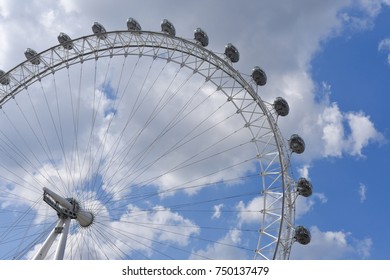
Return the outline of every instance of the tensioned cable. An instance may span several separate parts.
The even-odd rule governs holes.
[[[179,71],[179,69],[172,79],[167,88],[164,92],[163,96],[160,98],[158,103],[138,133],[136,133],[132,139],[128,139],[129,145],[122,150],[117,151],[117,150],[114,151],[110,161],[106,166],[107,166],[106,172],[103,172],[103,178],[108,170],[108,167],[111,166],[116,160],[114,155],[121,155],[122,160],[120,164],[121,166],[124,162],[124,161],[128,156],[130,152],[136,144],[138,140],[141,135],[151,122],[156,116],[153,116],[159,105],[162,101],[171,86],[173,82],[176,78]],[[165,64],[163,68],[159,71],[158,75],[154,80],[152,84],[146,92],[144,96],[143,100],[145,100],[147,95],[149,95],[152,89],[157,81],[164,70],[167,64]],[[135,113],[129,115],[128,123],[134,118]],[[121,139],[124,133],[127,128],[127,124],[123,129],[121,133]],[[142,105],[143,101],[138,105],[138,109]],[[149,73],[148,71],[146,79],[147,77],[148,79]],[[120,170],[118,169],[113,176]],[[118,145],[121,141],[117,141]],[[139,90],[142,91],[143,87]],[[143,153],[139,152],[139,155]]]
[[[91,189],[91,195],[87,198],[92,201],[92,191],[98,182],[97,183],[98,178],[99,170],[102,163],[101,159],[104,154],[107,147],[106,143],[109,133],[110,127],[111,127],[114,116],[109,120],[104,133],[103,138],[98,145],[99,145],[94,154],[94,156],[92,152],[92,146],[91,149],[89,165],[89,174],[86,178],[91,178],[89,181],[88,188]],[[124,73],[126,62],[127,57],[125,57],[122,63],[118,82],[116,87],[114,88],[113,93],[105,92],[105,88],[102,89],[103,94],[108,95],[113,94],[112,99],[114,99],[114,103],[112,106],[114,112],[118,110],[119,105],[123,98],[123,93],[119,98],[119,102],[117,102],[118,98],[119,90],[122,80]],[[111,67],[111,58],[110,58],[104,80],[101,86],[105,87],[105,85],[110,86],[111,81],[107,79],[108,75],[109,67]],[[97,170],[92,170],[96,159],[98,159],[98,165],[96,169]],[[100,106],[97,106],[94,121],[93,120],[95,126],[97,112]],[[98,86],[96,80],[94,80],[94,85],[95,89]],[[90,139],[92,138],[93,131],[91,131]],[[96,79],[96,66],[95,69],[95,75],[94,79]],[[101,152],[100,156],[98,156],[99,149]],[[134,68],[131,74],[132,76],[134,72]],[[93,171],[94,175],[90,174]],[[111,89],[107,89],[108,92]],[[136,66],[138,64],[138,60],[137,62]]]
[[[4,110],[5,109],[1,109],[6,117],[8,122],[17,134],[19,138],[31,154],[31,156],[35,159],[39,166],[34,165],[30,160],[25,160],[25,157],[22,151],[6,136],[5,132],[2,132],[2,135],[9,139],[7,142],[11,144],[6,146],[11,149],[4,148],[3,152],[12,160],[23,170],[24,170],[26,174],[30,175],[31,179],[39,185],[43,186],[43,182],[40,182],[32,172],[37,172],[35,171],[44,170],[40,173],[45,181],[50,184],[52,182],[48,173],[44,166],[43,167],[41,162],[35,152],[31,149],[30,145],[26,140],[22,133],[16,126],[12,120]],[[35,136],[35,140],[36,138],[39,143],[39,140],[32,127],[27,120],[25,115],[22,113],[23,118],[27,123],[29,127],[33,132]],[[31,166],[32,171],[27,169],[23,163],[24,160],[27,164]],[[22,155],[23,160],[22,162],[19,162],[17,155]],[[17,151],[17,154],[12,154],[11,151]],[[40,190],[33,188],[37,192],[41,191]],[[22,112],[19,106],[18,107],[20,112]],[[3,165],[5,169],[9,169]],[[9,172],[14,173],[13,170]]]
[[[98,67],[98,61],[99,60],[95,59],[94,69],[93,86],[93,94],[92,92],[93,97],[92,104],[93,104],[91,126],[91,130],[89,134],[89,138],[86,146],[84,154],[85,154],[84,160],[82,164],[80,163],[79,167],[82,171],[85,161],[85,157],[89,156],[89,167],[93,166],[94,158],[92,154],[92,149],[94,146],[95,137],[95,133],[94,133],[97,120],[98,113],[101,106],[102,100],[105,93],[99,94],[98,100],[96,100],[96,94],[100,89],[100,85],[97,84]],[[84,193],[92,193],[94,184],[96,181],[96,175],[91,174],[91,172],[96,172],[92,168],[88,168],[88,172],[87,173],[86,178],[91,178],[88,180],[93,182],[88,184],[87,185]],[[109,72],[111,65],[111,59],[109,59],[105,69],[103,81],[101,82],[101,86],[109,85],[108,78]],[[81,175],[77,184],[80,185],[83,178]]]
[[[124,231],[118,228],[114,228],[113,231],[123,236],[123,238],[129,239],[138,243],[142,245],[151,251],[155,252],[172,260],[177,259],[172,256],[167,254],[162,251],[157,249],[151,245],[148,245],[143,242],[140,242],[140,239],[161,245],[164,247],[168,247],[188,254],[191,254],[192,252],[183,248],[176,246],[175,246],[169,242],[165,242],[147,237],[143,235],[137,234],[133,232],[131,232],[131,236],[135,237],[134,238],[130,237],[128,231],[124,232]],[[151,259],[145,255],[145,254],[141,252],[141,249],[134,249],[133,246],[129,246],[127,242],[125,244],[137,253],[134,254],[140,254],[140,255],[145,257],[145,259]],[[130,251],[131,255],[135,253]],[[123,256],[119,256],[122,257],[123,259]]]
[[[222,123],[228,119],[229,117],[225,119],[218,123],[213,125],[213,126],[206,129],[202,132],[192,138],[193,139],[194,139],[200,136],[211,129]],[[202,123],[212,115],[218,111],[218,109],[211,114],[205,118],[206,119],[202,121]],[[186,143],[190,142],[192,140],[189,140],[187,141],[181,145],[180,145],[175,148],[178,148]],[[122,178],[121,181],[124,181],[126,184],[125,178]],[[127,186],[125,185],[124,187],[120,188],[121,191],[123,189]],[[150,167],[152,165],[149,165],[145,167]],[[159,175],[160,178],[163,175]],[[210,145],[213,146],[214,146],[214,144]],[[188,133],[187,135],[184,137],[187,137]],[[232,116],[235,115],[234,113]],[[180,142],[181,140],[177,141]],[[143,170],[148,169],[146,168]],[[207,149],[208,148],[204,149],[207,150]],[[154,162],[151,163],[154,164]],[[199,154],[201,153],[200,151]],[[156,179],[155,177],[154,180]],[[168,173],[167,171],[166,173]]]
[[[81,139],[82,108],[81,104],[82,88],[83,68],[82,66],[79,73],[79,79],[78,90],[73,100],[71,96],[74,139],[73,139],[72,150],[69,157],[70,158],[67,175],[72,179],[68,179],[60,180],[69,182],[68,193],[73,189],[84,187],[86,189],[80,190],[81,200],[96,200],[96,206],[107,199],[111,199],[106,204],[107,207],[115,206],[116,200],[112,201],[112,197],[108,192],[99,189],[98,184],[99,182],[98,173],[108,174],[107,165],[103,165],[104,160],[109,158],[104,157],[108,148],[112,150],[115,146],[115,152],[110,159],[115,159],[120,160],[125,152],[132,150],[131,145],[139,142],[140,137],[130,139],[130,145],[121,146],[121,141],[127,132],[127,126],[123,129],[120,137],[115,145],[108,147],[106,140],[109,135],[111,125],[111,121],[103,128],[104,134],[103,141],[97,144],[94,139],[90,137],[87,145],[81,145]],[[173,145],[169,145],[167,149],[155,159],[151,160],[149,156],[155,143],[165,140],[164,136],[178,126],[189,114],[186,110],[186,105],[189,109],[192,102],[190,98],[187,104],[183,106],[176,116],[171,117],[170,122],[162,129],[157,132],[151,142],[146,145],[143,150],[130,160],[125,161],[118,165],[121,169],[120,171],[129,171],[128,173],[139,175],[135,180],[130,175],[124,176],[119,182],[115,174],[111,177],[103,176],[103,178],[109,187],[122,189],[125,198],[131,198],[131,195],[125,193],[125,189],[129,186],[128,182],[132,182],[137,189],[137,191],[150,184],[155,183],[161,174],[165,175],[171,173],[186,169],[190,170],[191,167],[204,162],[212,158],[216,158],[225,152],[234,150],[248,143],[244,142],[226,147],[221,150],[216,150],[209,153],[210,150],[227,139],[235,134],[222,135],[223,136],[202,150],[198,150],[197,154],[188,156],[186,159],[168,165],[163,172],[157,175],[153,174],[148,178],[140,178],[148,169],[161,162],[174,152],[182,148],[189,147],[195,136],[197,131],[193,129],[176,141]],[[165,191],[160,190],[152,193],[154,197],[179,190],[188,190],[194,186],[197,181],[199,190],[207,184],[201,184],[202,179],[209,177],[218,173],[222,174],[231,168],[246,164],[254,158],[249,158],[238,163],[227,166],[221,170],[214,169],[209,171],[206,175],[189,178],[186,182],[182,182]],[[144,90],[145,79],[130,112],[131,119],[137,115],[151,93],[151,88]],[[157,119],[169,103],[169,99],[160,98],[154,110],[149,110],[149,118],[145,118],[144,127],[151,126],[153,120]],[[38,131],[40,130],[43,137],[43,151],[47,154],[46,158],[54,164],[54,159],[53,154],[46,138],[47,137],[42,126],[38,120]],[[93,101],[94,110],[92,110],[91,131],[90,135],[97,134],[97,118],[97,110],[102,108],[99,101]],[[58,139],[60,134],[62,139],[58,141],[65,159],[65,147],[64,143],[66,137],[62,128],[63,120],[59,117],[59,132],[55,131]],[[77,177],[76,172],[84,168],[85,161],[88,164],[89,172],[86,179],[89,186],[84,186],[82,180],[83,176]],[[98,247],[102,247],[104,244],[102,238],[107,238],[110,236],[106,234],[98,239],[93,245],[96,253]],[[186,212],[182,208],[192,205],[183,206],[184,204],[173,204],[169,206],[178,211]],[[88,234],[95,224],[89,228],[80,230],[83,240]],[[99,149],[95,149],[96,153],[92,153],[95,144],[102,145],[99,153]],[[214,179],[214,184],[223,183],[223,180]],[[123,253],[111,246],[119,256]],[[82,243],[77,244],[81,250],[86,243]],[[93,254],[92,249],[87,246],[88,254]],[[53,116],[51,116],[55,130],[57,130]],[[72,89],[69,81],[69,91],[72,97]],[[142,198],[149,198],[145,195],[151,195],[146,191]],[[25,161],[21,160],[19,165],[25,165]],[[57,95],[57,108],[59,108],[58,97]],[[98,192],[97,199],[93,192]],[[96,91],[97,86],[96,81],[94,85]],[[58,175],[61,175],[58,169],[56,171]],[[49,106],[47,106],[51,115],[52,115]],[[268,165],[270,168],[273,160]],[[138,193],[138,199],[142,197]],[[96,170],[94,162],[98,167]],[[86,149],[89,152],[82,152]],[[125,209],[123,208],[117,210],[120,211]],[[108,81],[106,77],[103,81]],[[191,109],[195,112],[195,107]],[[90,160],[85,160],[87,156]],[[157,78],[153,79],[156,83]],[[109,182],[107,179],[114,180]],[[100,222],[97,218],[96,223]],[[186,210],[190,212],[191,208]],[[96,235],[97,232],[91,232]],[[118,103],[117,109],[120,108]],[[59,109],[57,114],[60,115]],[[214,200],[208,202],[216,202]],[[34,112],[37,109],[33,108]],[[205,204],[205,201],[200,202]],[[77,230],[77,227],[72,230]],[[96,97],[94,92],[94,99]],[[42,165],[41,158],[39,158]],[[251,117],[253,117],[253,111]],[[98,155],[97,157],[92,155]],[[69,181],[73,181],[73,184]]]
[[[177,188],[179,188],[180,185],[183,189],[183,186],[189,185],[192,187],[190,184],[192,184],[197,181],[199,181],[204,178],[214,175],[220,172],[228,170],[236,167],[242,164],[245,164],[255,159],[253,157],[252,159],[248,159],[244,160],[241,162],[232,164],[232,165],[225,167],[220,170],[214,171],[200,176],[193,179],[188,180],[176,187]],[[171,187],[170,190],[171,191],[175,189],[175,188],[175,187]],[[109,201],[105,201],[104,203],[109,203]],[[110,199],[111,201],[111,198]]]
[[[207,238],[200,237],[195,235],[191,237],[191,239],[203,241],[209,243],[223,245],[223,246],[235,248],[251,252],[253,252],[253,249],[251,248],[246,247],[234,244],[227,243],[216,240],[212,240]],[[160,227],[159,231],[160,231],[174,235],[188,237],[188,236],[176,231],[161,229]],[[151,228],[144,225],[139,225],[142,227],[153,229],[155,229],[153,227]]]
[[[110,166],[114,163],[116,154],[122,154],[126,152],[121,150],[117,151],[117,150],[127,128],[132,119],[134,118],[136,111],[138,111],[140,107],[146,98],[146,96],[150,94],[151,90],[158,79],[165,69],[166,65],[159,71],[158,75],[152,84],[146,92],[140,103],[136,109],[134,103],[133,110],[128,114],[128,118],[119,136],[115,141],[117,143],[106,153],[111,154],[110,159],[106,166]],[[141,99],[141,93],[149,76],[152,67],[154,63],[154,59],[150,65],[141,88],[140,89],[137,95],[137,99]],[[132,138],[127,140],[130,144],[131,142],[130,149],[136,144],[138,137],[142,134],[142,130]],[[105,171],[101,170],[102,177],[105,178],[107,170]],[[123,161],[127,157],[128,152],[123,157],[122,155]],[[99,163],[99,169],[101,166],[102,159]],[[106,183],[108,187],[111,185]]]
[[[170,211],[172,210],[180,212],[183,208],[193,206],[206,204],[213,203],[221,201],[226,201],[231,199],[235,199],[245,197],[252,196],[258,194],[257,192],[246,192],[248,193],[243,193],[214,198],[210,199],[192,202],[175,204],[164,206],[164,210],[152,208],[141,209],[138,211],[132,211],[132,215],[127,215],[127,217],[133,217],[145,215],[161,211]]]
[[[154,63],[153,59],[152,62],[149,66],[148,70],[144,79],[142,83],[142,85],[137,95],[136,101],[135,101],[133,106],[128,115],[128,118],[120,135],[110,149],[107,153],[108,154],[114,153],[115,154],[118,148],[125,131],[126,127],[127,127],[137,111],[138,111],[145,97],[142,99],[141,93],[143,88],[144,88],[147,80],[149,76],[151,70]],[[99,169],[102,163],[102,160],[99,160],[98,165]],[[138,102],[139,99],[141,99],[141,103],[137,106],[136,106]],[[125,88],[127,88],[129,83],[130,79],[129,80]],[[95,170],[96,174],[98,173],[98,170]],[[113,157],[112,155],[110,161],[114,158]],[[108,129],[107,127],[106,133],[108,133]],[[125,92],[123,92],[122,96],[123,96]],[[133,73],[135,69],[136,68],[131,72]],[[161,73],[163,69],[162,69],[160,73]],[[103,150],[105,147],[104,145]],[[119,102],[118,105],[119,107]]]
[[[163,155],[158,158],[141,169],[145,171],[153,165],[155,164],[161,159],[168,154],[169,154],[169,152],[165,152]],[[121,181],[125,182],[123,187],[117,188],[120,191],[132,184],[132,182],[129,183],[125,181],[126,177],[123,177],[118,181],[110,184],[116,185]],[[155,144],[160,135],[156,137],[150,145],[147,148],[146,147],[143,152],[139,152],[138,154],[142,154],[146,151],[145,150],[150,150],[150,147],[154,144]],[[137,170],[133,171],[129,171],[133,168],[134,164],[132,166],[128,167],[128,171],[124,173],[130,174],[128,175],[130,176],[134,175],[133,174],[138,172]],[[133,179],[133,181],[143,174],[143,172],[140,172],[138,176]],[[115,174],[114,174],[109,178],[106,180],[109,181],[113,179]],[[138,164],[139,165],[142,161]],[[125,165],[122,166],[125,167]]]
[[[152,190],[149,192],[135,193],[127,194],[121,198],[125,200],[133,203],[157,196],[170,195],[171,192],[175,192],[188,190],[197,191],[205,187],[209,187],[221,184],[220,180],[209,182],[206,183],[194,184],[187,186],[177,185],[167,189]],[[253,178],[257,178],[259,174],[253,174],[251,175],[241,176],[224,180],[224,183],[229,184],[236,182],[240,182],[243,180]]]

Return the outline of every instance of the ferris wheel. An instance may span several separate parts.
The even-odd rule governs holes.
[[[232,67],[240,58],[239,50],[232,44],[227,44],[222,54],[206,49],[209,39],[206,32],[197,27],[192,40],[177,37],[174,26],[168,19],[161,22],[161,32],[144,31],[136,20],[128,18],[127,30],[108,32],[96,21],[92,27],[92,34],[74,40],[62,32],[58,37],[59,44],[39,53],[30,48],[25,51],[26,60],[8,72],[0,71],[0,259],[7,259],[247,259],[288,259],[293,243],[309,244],[311,234],[305,227],[295,225],[295,202],[299,196],[307,197],[312,194],[312,184],[306,179],[293,180],[290,166],[290,156],[305,151],[305,143],[297,133],[286,140],[279,131],[277,120],[288,115],[289,105],[281,96],[270,102],[262,100],[260,89],[268,82],[265,72],[257,65],[248,76]]]

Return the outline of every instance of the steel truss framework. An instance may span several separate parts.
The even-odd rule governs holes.
[[[206,81],[213,83],[220,92],[236,107],[237,113],[242,116],[244,126],[249,130],[252,137],[252,141],[256,147],[262,185],[260,192],[265,198],[262,213],[262,218],[257,249],[254,258],[269,258],[269,252],[274,252],[271,258],[278,259],[288,259],[294,237],[295,200],[297,196],[295,184],[289,174],[290,164],[289,156],[290,152],[287,148],[276,123],[277,116],[272,104],[263,101],[259,95],[258,87],[252,80],[246,79],[235,69],[227,58],[204,48],[199,43],[163,33],[140,31],[117,31],[108,33],[103,37],[92,35],[83,37],[71,41],[73,48],[66,48],[60,44],[38,54],[39,64],[28,60],[18,65],[3,76],[0,86],[0,107],[10,99],[33,83],[63,68],[68,68],[88,60],[97,60],[103,57],[124,56],[147,56],[156,59],[163,59],[170,63],[176,63],[191,70],[195,74],[203,76]],[[8,82],[3,81],[8,78]]]

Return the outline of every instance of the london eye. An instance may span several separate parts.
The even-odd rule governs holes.
[[[309,197],[312,192],[312,184],[305,178],[293,179],[290,158],[305,151],[305,142],[299,135],[283,136],[278,127],[278,118],[288,117],[289,105],[281,96],[271,100],[262,100],[262,91],[266,90],[267,76],[262,68],[255,66],[244,75],[233,67],[240,57],[239,50],[231,43],[226,44],[224,51],[218,53],[208,49],[209,37],[203,29],[196,28],[192,39],[178,38],[173,24],[167,20],[162,20],[160,31],[145,31],[135,19],[129,17],[126,30],[107,31],[102,24],[94,22],[91,34],[73,39],[63,32],[58,35],[58,44],[40,52],[28,48],[25,53],[26,59],[10,71],[0,71],[0,220],[0,259],[285,259],[289,258],[293,244],[309,244],[311,234],[305,227],[295,224],[295,203],[298,196]]]

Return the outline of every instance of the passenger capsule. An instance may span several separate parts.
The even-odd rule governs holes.
[[[194,32],[194,39],[198,42],[204,47],[208,46],[209,40],[207,33],[202,30],[201,28],[197,28]]]
[[[127,23],[127,27],[129,31],[141,31],[141,27],[139,23],[135,19],[130,17],[129,19],[128,17]]]
[[[239,61],[239,54],[238,50],[235,46],[230,43],[226,45],[225,50],[225,55],[229,58],[232,63],[235,63]]]
[[[28,48],[27,48],[24,54],[25,54],[25,56],[32,64],[36,65],[40,64],[40,58],[35,50]]]
[[[311,239],[311,235],[309,230],[302,226],[297,226],[295,229],[295,233],[294,238],[297,242],[303,245],[306,245],[310,243]]]
[[[10,78],[8,74],[7,74],[2,70],[0,70],[0,83],[3,85],[8,85],[10,82]]]
[[[73,43],[70,37],[66,34],[62,32],[58,35],[58,37],[57,38],[59,42],[64,48],[69,50],[73,48]]]
[[[305,178],[299,178],[297,184],[297,190],[298,194],[304,196],[304,197],[308,197],[312,195],[312,185],[310,181],[309,181]]]
[[[305,143],[303,139],[298,135],[297,134],[293,134],[290,139],[289,142],[289,146],[292,151],[298,154],[300,154],[304,152],[305,148]]]
[[[174,36],[176,35],[176,31],[174,26],[171,22],[166,19],[164,19],[161,23],[161,31],[165,33],[167,33],[172,36]]]
[[[107,37],[105,33],[106,33],[106,29],[101,24],[97,22],[94,22],[93,27],[92,25],[92,30],[94,34],[96,34],[99,39],[106,39],[106,37]]]
[[[260,86],[264,86],[267,82],[267,78],[266,74],[260,67],[256,66],[252,71],[252,77],[256,84]]]
[[[282,116],[287,116],[289,113],[289,106],[286,100],[280,97],[277,97],[274,102],[273,105],[274,108],[277,114],[277,115]]]

